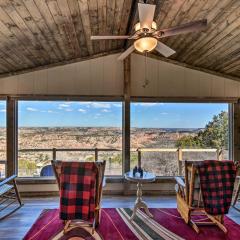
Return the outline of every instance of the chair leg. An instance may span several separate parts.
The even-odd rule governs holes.
[[[191,227],[195,230],[198,235],[200,231],[196,223],[191,220],[190,219],[189,223]]]
[[[100,209],[99,208],[95,211],[95,215],[94,219],[95,223],[95,227],[99,227],[98,226],[100,222]]]
[[[64,234],[65,234],[69,231],[69,227],[71,222],[71,220],[67,220],[69,221],[65,221],[64,230]]]
[[[227,233],[227,229],[226,228],[223,224],[223,215],[216,217],[212,216],[207,214],[208,218],[220,228],[225,234]]]
[[[1,216],[0,221],[6,218],[15,212],[23,206],[24,205],[19,205],[19,206],[13,209],[13,210],[2,217]]]
[[[236,192],[234,196],[233,202],[233,206],[235,206],[237,202],[240,192],[240,180],[239,180]]]
[[[9,216],[13,213],[19,209],[24,205],[21,200],[20,195],[18,191],[18,190],[15,179],[12,180],[13,183],[15,195],[14,197],[10,197],[6,195],[5,198],[9,200],[9,199],[13,199],[13,201],[5,207],[0,210],[2,210],[9,206],[15,202],[17,200],[19,204],[19,206],[15,207],[13,210],[1,217],[0,216],[0,220],[2,220]]]
[[[13,178],[13,183],[16,196],[20,206],[22,206],[23,205],[21,199],[18,189],[16,184],[16,180],[14,179]]]
[[[92,236],[94,234],[96,225],[96,221],[94,219],[92,226]]]

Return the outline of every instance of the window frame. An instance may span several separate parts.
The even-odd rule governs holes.
[[[114,96],[113,97],[109,96],[103,96],[105,97],[99,96],[93,97],[92,95],[91,97],[85,96],[71,96],[67,97],[57,96],[44,96],[40,97],[36,96],[28,97],[29,96],[25,96],[23,97],[15,97],[13,98],[17,104],[18,106],[19,101],[56,101],[83,102],[109,102],[114,103],[114,102],[118,103],[122,103],[122,111],[123,109],[123,99],[122,97]],[[55,178],[53,177],[19,177],[19,179],[23,179],[23,182],[27,181],[28,179],[31,183],[32,179],[34,182],[38,182],[38,180],[42,181],[45,183],[50,183],[55,182]],[[106,177],[115,179],[122,178],[124,174],[123,163],[123,143],[122,145],[122,170],[120,175],[106,175]],[[17,144],[16,159],[15,161],[17,165],[16,172],[18,176],[18,125],[16,135],[17,135],[17,139],[16,146]],[[122,140],[123,138],[123,122],[122,124]],[[17,110],[17,124],[18,122],[18,112]],[[123,121],[123,117],[122,115],[122,119]]]
[[[7,132],[8,120],[7,122],[8,117],[6,116],[8,116],[7,105],[7,96],[0,96],[0,101],[5,101],[6,111],[5,117],[6,125],[6,141],[5,145],[6,149],[5,154],[6,159],[5,164],[5,176],[7,176],[7,168],[8,164],[7,151]]]
[[[139,102],[159,102],[172,103],[176,102],[181,103],[225,103],[229,104],[229,113],[231,122],[229,125],[229,136],[230,140],[229,149],[230,156],[233,156],[234,147],[233,140],[233,124],[234,126],[233,118],[233,104],[238,102],[238,98],[210,98],[178,97],[138,97],[132,96],[130,99],[130,103]],[[48,100],[55,101],[101,101],[122,102],[123,106],[122,111],[125,112],[124,105],[124,96],[84,96],[48,95],[50,96],[42,95],[36,95],[38,96],[30,95],[16,95],[14,96],[0,95],[0,100],[2,99],[7,101],[7,114],[6,112],[7,119],[7,133],[9,130],[9,120],[8,115],[14,115],[9,112],[8,104],[9,100],[13,100],[17,106],[18,101],[24,100],[31,101],[50,101]],[[54,179],[35,178],[33,177],[25,178],[23,177],[19,180],[24,184],[32,183],[30,182],[34,180],[34,183],[55,183]],[[114,179],[118,181],[117,179],[123,179],[124,169],[130,169],[130,160],[124,160],[124,155],[122,159],[123,163],[123,175],[118,177],[112,176],[108,179]],[[18,161],[17,156],[12,163],[8,157],[7,158],[7,165],[8,167],[10,162],[10,169],[11,168],[9,172],[13,173],[17,173],[16,168]],[[15,152],[17,149],[16,142],[12,143],[10,139],[9,140],[7,136],[7,157],[11,149],[12,151],[12,147],[15,146]],[[166,176],[160,176],[159,179],[173,179],[173,177]],[[122,124],[122,134],[124,130],[124,124]],[[17,125],[16,120],[15,122],[13,118],[13,123]],[[16,114],[15,118],[18,119],[18,114]],[[124,118],[122,114],[122,121],[124,121]],[[17,135],[13,139],[17,140]],[[130,117],[129,119],[129,126],[130,124]],[[124,150],[122,148],[122,153]]]
[[[228,133],[229,131],[228,138],[228,159],[234,161],[234,131],[234,109],[233,104],[238,102],[236,98],[222,98],[218,99],[208,98],[203,99],[187,98],[183,97],[185,98],[178,97],[180,98],[156,97],[132,97],[130,102],[130,106],[133,103],[198,103],[202,104],[206,103],[221,104],[221,103],[228,104],[228,120],[229,118],[228,127]],[[157,178],[166,179],[170,178],[174,178],[176,176],[156,176]],[[131,135],[131,129],[130,131],[130,137]],[[130,111],[130,116],[131,114],[131,109]],[[131,136],[130,139],[131,141]],[[130,163],[131,165],[131,160]]]

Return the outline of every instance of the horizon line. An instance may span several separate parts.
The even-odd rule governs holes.
[[[18,126],[18,128],[121,128],[123,127],[115,126]],[[143,128],[156,129],[160,129],[158,128],[163,129],[201,129],[205,127],[130,127],[133,128]],[[1,126],[0,127],[1,128],[5,128],[7,127]]]

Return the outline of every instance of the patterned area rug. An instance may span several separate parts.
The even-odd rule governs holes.
[[[101,213],[101,221],[100,225],[93,235],[91,235],[91,229],[87,227],[74,229],[65,235],[63,233],[63,223],[59,218],[59,211],[56,209],[49,209],[43,211],[24,238],[24,240],[79,240],[83,239],[90,240],[151,240],[184,240],[182,239],[191,240],[233,240],[240,239],[240,226],[227,217],[225,217],[225,225],[228,230],[228,234],[225,234],[215,226],[207,226],[201,227],[201,232],[197,235],[193,229],[184,223],[176,209],[159,209],[155,208],[150,210],[154,217],[152,219],[146,216],[143,211],[139,211],[133,221],[130,221],[130,217],[132,213],[132,210],[128,208],[120,208],[116,209],[112,208],[104,208]]]

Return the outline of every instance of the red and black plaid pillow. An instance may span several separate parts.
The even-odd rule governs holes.
[[[236,168],[233,162],[228,160],[224,161],[211,160],[207,160],[198,166],[199,174],[204,206],[206,212],[212,215],[218,215],[223,214],[227,214],[231,204],[232,196],[236,174]]]
[[[92,222],[94,218],[95,204],[95,188],[96,182],[97,168],[94,162],[63,162],[61,167],[60,186],[60,218],[64,220],[69,220],[80,219],[85,221]]]

